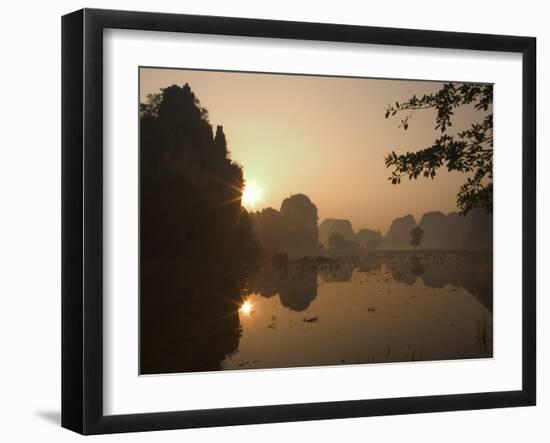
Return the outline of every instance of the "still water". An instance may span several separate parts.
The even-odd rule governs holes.
[[[245,294],[239,310],[239,318],[242,330],[238,350],[223,361],[222,368],[230,369],[288,367],[424,360],[437,360],[492,357],[492,264],[490,259],[479,255],[410,253],[322,265],[294,263],[283,269],[268,267],[261,270],[249,294]]]
[[[143,267],[141,297],[141,374],[263,368],[302,367],[306,366],[478,358],[493,357],[492,256],[472,253],[412,252],[380,254],[366,258],[325,262],[310,260],[276,265],[265,263],[255,267],[254,272],[223,266],[188,264],[148,263]]]

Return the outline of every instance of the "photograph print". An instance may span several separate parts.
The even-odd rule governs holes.
[[[410,80],[140,67],[139,71],[140,185],[140,374],[156,374],[374,364],[445,360],[493,358],[493,84],[467,82]]]

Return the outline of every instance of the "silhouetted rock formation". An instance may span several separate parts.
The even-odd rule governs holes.
[[[492,250],[492,237],[493,233],[492,220],[492,215],[481,209],[473,209],[466,217],[453,212],[446,215],[439,211],[428,212],[423,215],[418,226],[425,232],[418,250],[470,250],[487,251]],[[417,226],[412,216],[407,216],[394,220],[389,231],[382,241],[378,249],[389,250],[407,250],[412,249],[410,242],[410,231]]]
[[[448,219],[446,215],[439,211],[425,213],[420,220],[419,227],[424,231],[424,235],[421,244],[420,248],[425,249],[448,249],[449,239],[450,234],[449,230]]]
[[[471,215],[463,216],[456,212],[452,212],[447,215],[447,236],[446,249],[451,250],[461,250],[466,249],[465,241],[466,233],[468,226],[471,221]]]
[[[474,209],[466,216],[462,216],[455,212],[451,212],[446,216],[440,212],[431,212],[424,214],[419,225],[424,230],[425,234],[421,247],[423,249],[466,250],[490,250],[492,247],[492,214],[487,213],[482,209]]]
[[[317,208],[308,197],[302,194],[297,194],[283,200],[280,211],[269,208],[252,214],[252,224],[262,245],[270,251],[288,254],[292,258],[300,258],[305,256],[316,257],[323,254],[323,246],[318,242],[319,234],[317,224]]]
[[[329,218],[324,220],[319,226],[319,239],[326,249],[330,247],[329,242],[330,237],[333,233],[337,233],[343,236],[344,239],[351,241],[355,240],[355,234],[353,230],[351,222],[349,220],[341,219]]]
[[[328,254],[332,257],[357,257],[360,253],[360,248],[358,242],[346,240],[343,235],[337,232],[333,232],[329,238],[329,247]]]
[[[466,232],[465,241],[465,249],[474,250],[492,250],[493,244],[493,219],[492,214],[487,213],[484,209],[475,208],[468,215],[471,219]]]
[[[182,87],[171,86],[152,96],[140,108],[140,276],[141,280],[140,303],[140,364],[142,373],[199,371],[221,369],[221,362],[238,348],[241,331],[237,309],[244,286],[244,270],[261,251],[247,213],[241,206],[243,175],[241,167],[230,159],[223,128],[218,126],[214,137],[207,113],[187,84]]]
[[[340,235],[342,239],[350,243],[345,244],[341,243],[338,249],[343,250],[348,249],[349,252],[341,254],[342,253],[330,254],[334,256],[349,255],[351,253],[359,255],[361,248],[366,251],[374,251],[381,245],[383,238],[380,232],[369,229],[361,229],[358,233],[354,233],[351,221],[343,219],[327,218],[319,225],[319,236],[320,240],[327,249],[331,248],[330,241],[331,236],[336,233]],[[338,237],[336,237],[337,241],[342,240]]]
[[[223,128],[219,125],[214,136],[207,112],[186,83],[183,87],[174,85],[163,89],[160,94],[151,96],[140,108],[141,162],[141,253],[143,259],[205,259],[210,260],[244,258],[254,255],[258,246],[249,223],[247,213],[241,207],[241,195],[244,183],[241,167],[230,159]]]
[[[282,228],[283,223],[280,212],[270,207],[251,214],[252,224],[259,240],[263,247],[271,251],[285,252],[281,248],[283,245],[285,234]]]
[[[417,249],[422,250],[472,250],[487,251],[492,249],[492,214],[487,213],[482,209],[474,209],[465,217],[453,211],[447,215],[439,211],[435,211],[424,213],[418,225],[412,215],[397,218],[393,221],[387,234],[383,237],[380,232],[364,228],[355,234],[350,220],[331,218],[324,219],[319,226],[319,239],[323,244],[328,255],[335,257],[369,254],[376,250],[411,250],[411,231],[418,227],[425,233]],[[265,239],[264,245],[269,248],[273,245],[280,245],[281,241],[275,234],[263,235]],[[330,239],[333,234],[340,234],[334,239],[339,246],[331,246]],[[269,224],[267,220],[262,222],[265,230],[269,230]],[[260,213],[256,217],[269,219]],[[275,214],[270,214],[271,218],[275,218]]]
[[[319,237],[317,222],[318,219],[317,208],[306,195],[301,194],[297,194],[283,200],[280,211],[285,235],[285,248],[287,253],[292,257],[315,256],[322,254],[322,248],[318,241]]]
[[[385,237],[382,246],[378,249],[391,250],[407,250],[412,248],[410,244],[411,236],[410,232],[417,226],[415,219],[412,215],[406,215],[406,216],[398,218],[393,221],[389,230]]]
[[[380,247],[382,243],[383,239],[382,235],[380,231],[376,231],[369,229],[362,229],[356,234],[355,238],[361,247],[366,249],[368,251],[372,251]]]

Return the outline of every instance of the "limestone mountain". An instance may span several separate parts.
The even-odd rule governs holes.
[[[319,226],[319,238],[321,242],[326,248],[330,248],[329,241],[332,234],[337,233],[341,235],[346,240],[351,241],[355,241],[355,234],[351,223],[349,220],[333,218],[326,218]]]

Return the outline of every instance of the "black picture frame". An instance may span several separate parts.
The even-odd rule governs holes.
[[[536,405],[536,397],[536,38],[312,23],[156,13],[84,9],[63,16],[62,21],[62,426],[82,434],[95,434],[294,421],[494,408]],[[108,28],[323,41],[508,52],[522,54],[523,75],[522,120],[523,245],[522,272],[522,390],[510,391],[313,403],[117,415],[105,415],[103,411],[102,275],[103,263],[103,107],[103,31]]]

